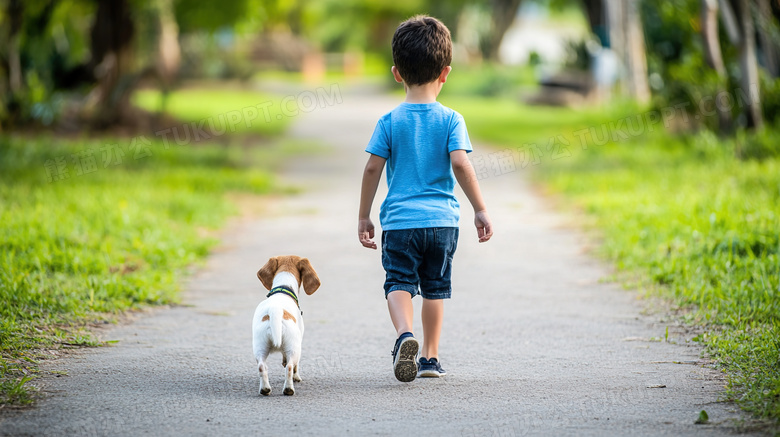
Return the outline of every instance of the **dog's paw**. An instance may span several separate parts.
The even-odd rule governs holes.
[[[260,394],[264,396],[269,396],[271,392],[271,388],[261,388],[260,390]]]
[[[283,392],[284,394],[289,396],[294,395],[295,391],[293,388],[289,387],[285,387]]]

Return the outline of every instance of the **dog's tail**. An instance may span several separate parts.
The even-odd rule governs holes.
[[[284,310],[281,308],[275,307],[270,309],[268,314],[269,318],[272,342],[274,347],[280,347],[282,340],[282,328],[283,314]]]

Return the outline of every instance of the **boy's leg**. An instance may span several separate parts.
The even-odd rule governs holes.
[[[417,294],[419,279],[417,271],[420,263],[421,256],[414,240],[417,233],[413,228],[405,230],[399,230],[383,231],[381,240],[382,248],[382,264],[386,273],[384,288],[390,315],[398,336],[406,332],[413,332],[413,312],[412,297]]]
[[[433,228],[428,230],[428,245],[426,249],[425,258],[420,269],[421,285],[423,301],[422,312],[422,319],[424,336],[421,357],[428,359],[434,358],[438,359],[438,351],[443,319],[444,300],[451,297],[451,281],[452,259],[457,247],[457,241],[459,232],[457,228]]]
[[[412,296],[408,291],[402,290],[395,290],[387,294],[388,307],[392,321],[397,332],[398,337],[392,352],[393,358],[393,369],[395,377],[400,381],[405,382],[410,382],[414,380],[418,372],[418,368],[416,360],[419,350],[419,343],[414,337],[412,332],[413,315]]]
[[[382,263],[386,273],[386,277],[384,289],[390,315],[398,336],[393,349],[393,368],[395,377],[400,381],[405,382],[413,381],[416,377],[418,370],[416,359],[419,349],[419,344],[412,334],[413,324],[413,312],[412,297],[417,294],[419,280],[417,271],[420,261],[419,251],[417,251],[415,237],[420,233],[413,229],[382,231]]]
[[[438,349],[443,319],[444,299],[427,299],[423,298],[422,313],[421,312],[424,337],[423,346],[421,354],[423,358],[438,358]]]
[[[387,294],[387,300],[390,316],[398,336],[406,332],[413,332],[413,311],[412,296],[408,291],[402,290],[395,290]]]

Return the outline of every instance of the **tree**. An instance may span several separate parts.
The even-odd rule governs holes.
[[[7,7],[7,14],[9,18],[8,35],[7,39],[8,47],[8,86],[9,90],[12,94],[20,92],[22,88],[22,75],[19,48],[19,41],[23,20],[23,5],[21,0],[9,0]]]
[[[584,7],[586,17],[592,33],[599,38],[602,45],[608,47],[609,45],[609,30],[606,19],[606,14],[604,8],[604,4],[603,0],[583,0],[582,3]]]
[[[175,19],[172,0],[157,0],[156,3],[158,20],[157,57],[155,62],[157,74],[165,89],[169,88],[174,80],[177,74],[181,58],[181,52],[178,40],[179,30]]]
[[[642,24],[639,9],[639,0],[612,0],[609,7],[616,7],[620,4],[620,21],[611,27],[616,29],[622,27],[621,32],[625,42],[622,46],[622,56],[626,70],[626,77],[625,82],[628,89],[628,94],[639,102],[646,102],[650,100],[650,91],[648,81],[646,54],[646,49]]]
[[[780,36],[780,30],[777,26],[777,20],[780,15],[780,3],[776,2],[774,9],[768,0],[757,0],[758,12],[758,29],[759,41],[762,49],[764,62],[766,69],[772,77],[776,77],[780,76],[780,44],[778,40]]]
[[[100,128],[117,123],[129,105],[129,97],[135,82],[131,75],[133,67],[133,56],[131,44],[135,33],[135,26],[132,19],[130,6],[126,0],[98,0],[98,7],[91,31],[91,49],[92,55],[90,66],[97,80],[97,110],[94,115],[94,120]]]
[[[40,35],[50,25],[54,11],[59,4],[54,0],[31,0],[27,1],[15,0],[0,0],[0,60],[0,104],[0,122],[8,125],[25,121],[30,118],[30,114],[45,95],[45,90],[52,79],[52,64],[48,46]],[[32,64],[33,72],[29,71]]]
[[[491,23],[489,32],[481,42],[481,49],[483,58],[494,61],[498,60],[498,55],[500,46],[505,34],[514,22],[522,0],[491,0],[488,2],[490,9]]]
[[[707,63],[716,73],[719,81],[718,90],[719,94],[726,91],[727,73],[721,50],[718,32],[718,5],[717,0],[701,0],[701,14],[700,18],[702,39]],[[716,105],[716,109],[719,117],[719,128],[721,132],[725,132],[731,129],[731,113],[724,105]]]
[[[639,0],[581,0],[592,32],[599,37],[603,46],[611,48],[617,55],[620,60],[624,70],[621,76],[621,87],[624,93],[641,102],[647,102],[650,98],[650,91],[647,78],[647,70],[646,49],[642,23],[639,8]]]
[[[729,0],[723,2],[724,10],[733,10],[733,14],[736,19],[737,41],[733,41],[738,48],[740,71],[740,84],[743,93],[751,96],[748,100],[745,114],[747,118],[747,127],[759,130],[763,128],[763,118],[760,99],[753,98],[753,90],[760,94],[760,89],[755,40],[755,30],[750,2],[749,0]],[[729,11],[724,13],[731,14]]]
[[[165,110],[170,91],[178,74],[181,58],[181,50],[178,40],[179,32],[179,28],[175,18],[172,0],[155,0],[156,15],[158,19],[156,44],[155,67],[155,74],[159,81],[162,93],[162,112],[166,111]]]

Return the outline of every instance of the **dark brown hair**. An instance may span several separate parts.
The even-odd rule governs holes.
[[[392,40],[392,47],[393,61],[401,76],[407,85],[420,85],[432,82],[438,77],[445,67],[449,66],[452,60],[452,43],[449,30],[444,24],[435,18],[424,15],[417,15],[401,23],[396,30]]]

